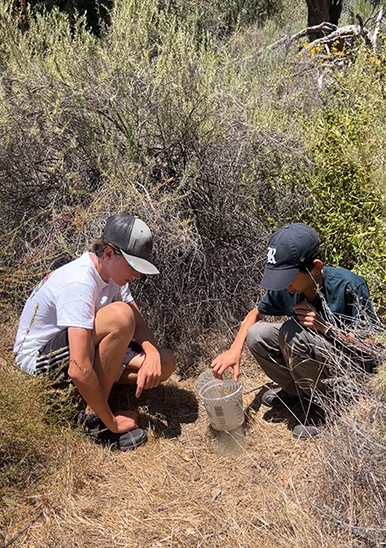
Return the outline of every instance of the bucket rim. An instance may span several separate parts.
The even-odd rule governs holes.
[[[205,391],[216,386],[209,386],[209,382],[208,384],[203,386],[200,390],[199,394],[201,398],[205,401],[211,401],[226,400],[233,397],[241,392],[242,394],[242,387],[241,383],[239,383],[238,387],[236,383],[235,390],[231,393],[223,396],[213,397],[205,396]]]

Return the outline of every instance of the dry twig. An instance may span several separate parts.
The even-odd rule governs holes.
[[[1,548],[7,548],[12,544],[25,532],[43,515],[44,511],[43,509],[40,509],[39,513],[29,522],[13,537],[2,546]]]

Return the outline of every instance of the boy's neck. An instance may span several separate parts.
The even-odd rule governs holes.
[[[103,263],[102,259],[97,256],[93,253],[89,253],[90,259],[91,259],[93,263],[95,268],[99,275],[105,283],[108,283],[109,278],[105,272],[103,267]]]
[[[313,277],[313,284],[303,292],[304,295],[307,300],[307,301],[311,302],[315,301],[318,291],[322,287],[323,283],[323,272],[320,272],[320,273],[314,276]]]

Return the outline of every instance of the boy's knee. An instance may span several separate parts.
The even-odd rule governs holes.
[[[169,378],[176,369],[176,361],[173,353],[168,349],[161,349],[160,353],[161,355],[161,365],[162,367],[161,382]]]
[[[267,353],[266,341],[270,338],[272,330],[272,325],[267,322],[257,322],[250,327],[247,332],[246,343],[248,348],[253,355],[266,355]]]
[[[283,355],[285,356],[286,361],[296,359],[297,362],[310,359],[317,359],[322,363],[326,360],[322,350],[323,340],[321,336],[305,328],[296,321],[291,319],[284,323],[279,333],[279,345]]]
[[[119,301],[111,303],[100,310],[105,316],[105,320],[107,320],[112,329],[120,330],[123,329],[135,329],[135,318],[134,313],[131,307],[126,303]]]
[[[291,318],[283,323],[279,331],[279,346],[282,351],[288,346],[293,347],[298,345],[300,340],[299,337],[300,333],[304,331],[304,328],[297,322]]]

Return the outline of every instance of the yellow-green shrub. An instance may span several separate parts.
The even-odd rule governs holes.
[[[385,306],[386,268],[386,203],[385,199],[386,181],[385,163],[383,159],[386,141],[386,134],[383,122],[383,115],[386,105],[383,79],[386,73],[384,69],[380,70],[383,56],[375,57],[363,50],[353,66],[346,68],[344,75],[338,75],[323,97],[324,104],[305,124],[307,138],[305,142],[312,162],[308,183],[313,203],[305,212],[304,219],[314,226],[321,236],[326,262],[352,269],[368,278],[374,299],[381,305]]]

